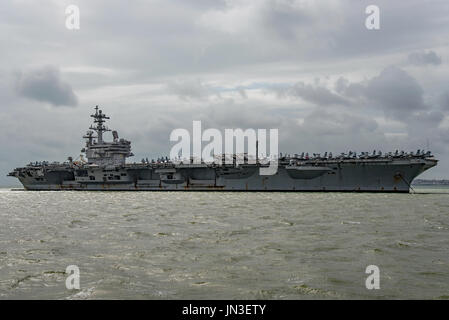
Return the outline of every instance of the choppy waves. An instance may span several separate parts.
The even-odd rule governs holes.
[[[415,189],[417,194],[282,193],[224,193],[80,192],[23,192],[0,189],[0,299],[6,299],[217,299],[325,299],[406,298],[443,299],[449,296],[449,189]],[[365,267],[372,264],[379,266],[381,274],[381,290],[365,289]],[[65,286],[67,265],[77,265],[80,270],[80,290],[68,290]]]

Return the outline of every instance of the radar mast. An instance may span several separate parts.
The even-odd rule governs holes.
[[[98,144],[103,144],[103,132],[109,131],[111,130],[104,125],[105,121],[105,119],[109,119],[110,118],[103,113],[102,114],[102,110],[99,110],[98,105],[95,108],[95,114],[94,114],[90,116],[94,118],[94,123],[96,123],[96,126],[92,125],[89,128],[95,131],[96,131],[97,135]]]

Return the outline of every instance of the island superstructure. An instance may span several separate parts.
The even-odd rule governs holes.
[[[278,156],[278,169],[275,175],[260,175],[259,169],[264,166],[260,161],[239,163],[226,163],[223,157],[212,163],[196,163],[192,160],[176,163],[165,157],[154,160],[142,159],[141,163],[127,163],[126,159],[132,156],[131,142],[119,137],[117,131],[112,131],[112,141],[106,143],[103,134],[111,130],[104,125],[108,117],[96,106],[93,115],[94,123],[83,137],[86,141],[86,146],[80,151],[85,154],[87,161],[82,156],[80,161],[74,161],[70,156],[66,162],[35,162],[14,170],[8,175],[19,179],[26,190],[140,191],[342,191],[365,192],[409,192],[413,179],[426,170],[436,165],[438,161],[431,153],[418,150],[414,153],[394,152],[383,154],[379,152],[345,153],[335,156],[330,153],[309,155],[306,153]],[[238,155],[231,155],[235,160]]]

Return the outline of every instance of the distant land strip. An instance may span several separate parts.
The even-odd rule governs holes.
[[[415,185],[449,185],[449,179],[415,179],[412,184]]]

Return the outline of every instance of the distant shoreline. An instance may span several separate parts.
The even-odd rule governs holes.
[[[415,179],[412,183],[412,185],[448,185],[449,187],[449,180],[447,179]]]

